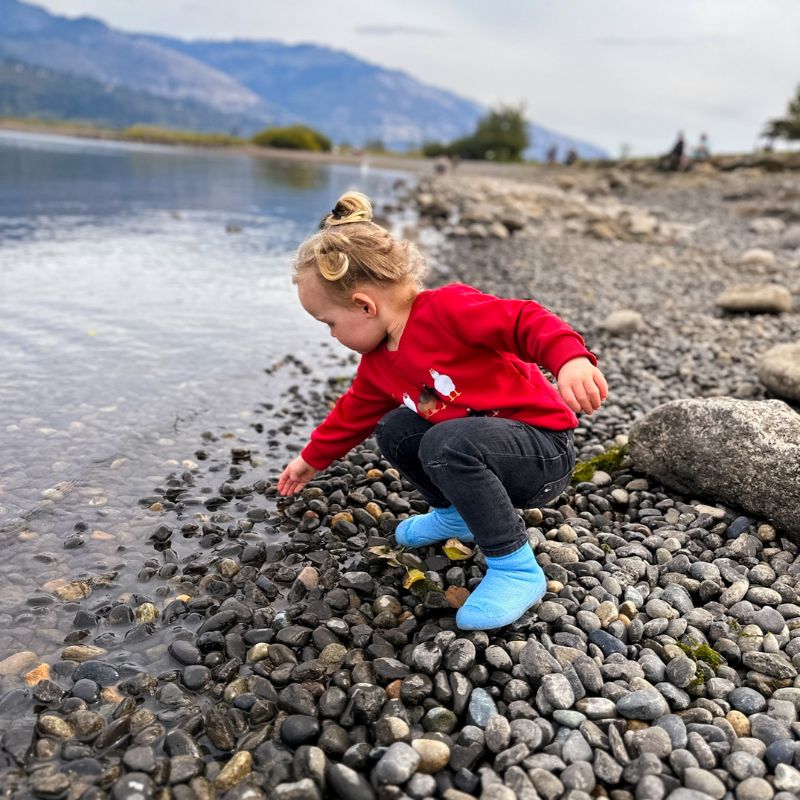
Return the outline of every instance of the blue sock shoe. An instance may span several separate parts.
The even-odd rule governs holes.
[[[464,542],[474,542],[474,536],[457,510],[452,505],[446,508],[434,508],[428,513],[413,516],[401,521],[395,530],[395,537],[398,544],[405,547],[417,548],[445,541],[451,538],[456,538]]]
[[[533,605],[541,599],[546,590],[546,579],[530,545],[527,543],[516,551],[504,556],[485,558],[488,569],[482,581],[469,596],[464,604],[457,612],[456,621],[458,627],[465,630],[487,630],[499,628],[515,622]]]

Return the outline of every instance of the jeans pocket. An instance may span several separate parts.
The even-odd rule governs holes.
[[[544,483],[536,494],[526,502],[525,508],[538,507],[544,507],[560,496],[570,483],[572,475],[572,470],[571,470],[558,479],[550,481]]]

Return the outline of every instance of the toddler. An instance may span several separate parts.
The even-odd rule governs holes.
[[[456,614],[456,623],[461,629],[494,629],[514,622],[544,595],[546,582],[515,509],[547,504],[568,486],[575,461],[572,432],[577,423],[576,411],[594,412],[607,395],[607,384],[579,334],[535,301],[497,298],[460,283],[428,291],[422,289],[423,261],[413,244],[395,239],[372,221],[371,201],[359,192],[343,195],[319,231],[298,249],[293,277],[303,309],[329,327],[333,337],[362,356],[353,383],[314,432],[302,453],[284,468],[277,486],[281,495],[295,494],[316,474],[375,431],[382,453],[430,504],[431,512],[401,520],[394,533],[399,544],[412,549],[454,538],[480,546],[488,568],[483,579]],[[557,379],[557,390],[535,365],[544,365]]]

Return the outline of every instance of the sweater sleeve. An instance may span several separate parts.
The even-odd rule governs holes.
[[[454,335],[468,344],[487,347],[499,352],[512,353],[524,361],[542,365],[555,376],[566,362],[577,357],[587,357],[595,366],[598,360],[586,347],[582,337],[556,315],[533,300],[504,299],[483,293],[469,286],[457,284],[440,289],[435,300],[437,320]]]
[[[389,395],[378,390],[359,370],[349,388],[338,400],[324,421],[312,432],[309,442],[300,454],[304,460],[317,470],[325,469],[333,460],[344,456],[351,448],[360,443],[371,434],[381,417],[397,405],[396,400]]]

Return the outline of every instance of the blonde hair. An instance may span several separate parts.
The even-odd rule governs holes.
[[[359,192],[348,192],[341,196],[331,212],[323,219],[320,230],[301,245],[294,260],[293,282],[296,283],[310,273],[318,275],[334,297],[344,300],[355,287],[365,283],[407,286],[415,292],[422,288],[422,279],[426,269],[421,254],[411,242],[396,239],[386,230],[373,221],[372,204],[368,197]]]

